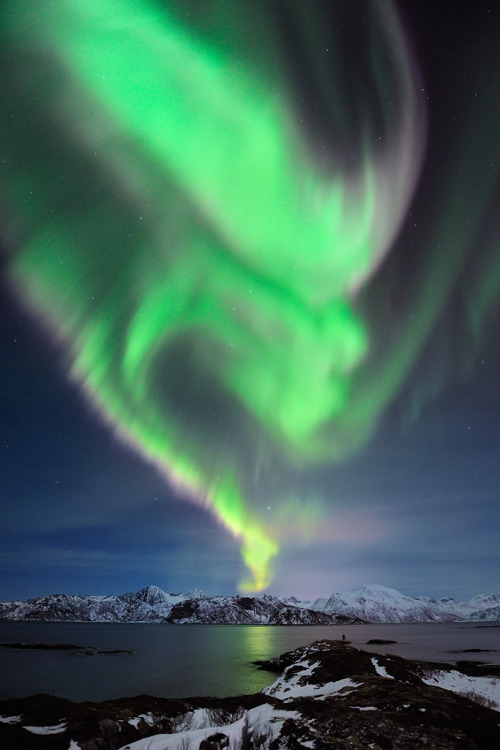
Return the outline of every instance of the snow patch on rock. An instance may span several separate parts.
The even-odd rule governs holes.
[[[0,716],[0,723],[11,724],[13,724],[20,723],[22,719],[23,718],[19,715],[15,716]]]
[[[128,720],[128,723],[135,728],[137,728],[139,724],[142,720],[149,726],[153,726],[155,722],[153,715],[150,713],[145,714],[141,714]]]
[[[32,726],[24,725],[23,728],[28,731],[34,734],[41,735],[49,735],[56,734],[64,732],[67,728],[67,723],[65,722],[60,723],[60,724],[52,726]]]
[[[389,674],[384,666],[379,664],[377,658],[373,657],[371,661],[378,675],[379,675],[386,678],[394,679],[392,675]]]

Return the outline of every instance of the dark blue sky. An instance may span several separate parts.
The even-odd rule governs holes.
[[[269,592],[311,598],[376,582],[412,595],[454,596],[465,600],[478,593],[500,590],[498,549],[500,473],[499,292],[493,276],[498,275],[500,240],[498,175],[499,89],[490,86],[492,60],[500,64],[494,29],[500,31],[500,12],[494,3],[404,2],[398,3],[413,40],[428,95],[429,134],[423,176],[404,225],[374,287],[373,296],[392,286],[395,312],[414,287],[424,259],[440,251],[435,229],[445,211],[451,174],[461,207],[455,212],[457,252],[461,230],[474,220],[478,225],[466,263],[457,274],[448,301],[417,361],[366,445],[348,461],[309,470],[301,480],[324,499],[324,522],[309,541],[290,540],[283,545]],[[238,544],[208,512],[182,498],[150,464],[118,441],[66,375],[64,349],[13,293],[8,284],[9,248],[5,247],[0,313],[0,599],[22,599],[48,593],[122,593],[153,583],[172,593],[198,587],[208,594],[234,593],[243,570]],[[488,159],[494,184],[478,220],[473,187]],[[474,299],[483,299],[481,284],[489,289],[478,330],[473,331]],[[427,283],[441,294],[439,277],[430,276]],[[461,174],[466,195],[460,196]]]

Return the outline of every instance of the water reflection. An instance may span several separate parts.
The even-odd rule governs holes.
[[[45,692],[76,701],[93,700],[97,701],[146,693],[154,696],[180,698],[198,695],[227,696],[257,692],[274,681],[275,675],[258,669],[252,662],[268,659],[319,639],[340,640],[344,633],[353,646],[377,653],[393,653],[412,659],[447,662],[469,659],[500,663],[500,626],[458,623],[422,624],[382,624],[331,626],[155,625],[137,624],[0,622],[0,643],[43,642],[80,644],[100,649],[125,649],[134,652],[129,655],[98,655],[74,657],[67,651],[37,651],[0,648],[0,698],[20,697]],[[390,645],[368,646],[367,641],[373,638],[391,639],[398,642]],[[484,653],[462,651],[480,648]]]
[[[252,626],[243,626],[241,643],[242,653],[242,659],[248,663],[258,660],[263,660],[270,659],[277,655],[276,649],[278,641],[276,628],[270,626],[258,625]]]

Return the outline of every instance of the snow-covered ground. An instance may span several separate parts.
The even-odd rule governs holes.
[[[61,722],[60,724],[49,726],[28,725],[24,725],[24,729],[34,734],[43,735],[49,735],[63,733],[67,728],[66,722]]]
[[[290,719],[299,719],[298,712],[272,708],[268,703],[246,711],[243,717],[231,724],[220,726],[207,725],[190,728],[175,734],[161,734],[126,745],[120,750],[199,750],[200,743],[208,737],[217,733],[222,733],[228,737],[228,747],[232,750],[239,750],[246,735],[251,735],[255,746],[264,750],[268,750],[271,743],[278,735],[285,720]],[[195,718],[195,724],[200,724],[200,714]],[[75,746],[72,750],[76,750]]]
[[[464,695],[474,701],[474,696],[481,696],[488,701],[488,706],[500,712],[500,678],[494,677],[473,677],[465,675],[456,670],[446,671],[439,670],[422,679],[426,684],[436,686],[460,694]]]
[[[303,661],[295,662],[285,669],[283,673],[271,686],[264,688],[261,692],[284,702],[306,697],[321,700],[336,694],[346,695],[359,685],[350,679],[346,678],[324,684],[314,684],[307,679],[321,666],[321,662]]]
[[[394,679],[393,676],[388,673],[385,667],[379,664],[377,658],[373,657],[371,661],[378,675],[379,675],[386,678]]]

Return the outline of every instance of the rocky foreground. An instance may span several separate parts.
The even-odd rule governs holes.
[[[295,650],[258,666],[275,672],[279,675],[272,685],[255,695],[226,698],[198,698],[175,700],[141,696],[97,703],[76,703],[46,695],[0,701],[0,747],[4,750],[97,750],[103,748],[114,750],[243,750],[251,749],[278,750],[349,748],[392,749],[489,750],[500,746],[500,678],[490,673],[487,665],[460,663],[456,666],[414,662],[390,655],[373,655],[340,642],[324,640]]]

